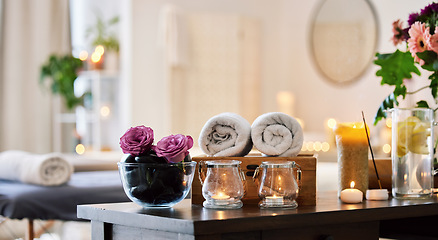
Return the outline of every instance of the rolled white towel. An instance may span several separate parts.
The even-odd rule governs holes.
[[[251,131],[251,126],[249,122],[238,114],[226,112],[217,115],[209,119],[204,126],[201,131],[199,139],[199,145],[202,151],[208,156],[223,157],[237,157],[246,155],[252,150]]]
[[[269,156],[292,157],[297,156],[301,149],[303,144],[303,131],[301,126],[296,119],[284,113],[278,112],[269,112],[271,113],[266,113],[256,118],[251,127],[251,137],[254,145],[262,154]]]
[[[40,154],[34,154],[22,151],[12,150],[0,152],[0,178],[10,180],[19,181],[26,183],[48,186],[55,186],[65,184],[69,179],[73,172],[73,166],[58,153]]]

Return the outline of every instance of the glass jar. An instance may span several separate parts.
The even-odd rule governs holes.
[[[201,161],[199,165],[199,175],[202,186],[202,194],[205,199],[203,206],[207,208],[218,209],[231,209],[240,208],[244,205],[241,200],[245,193],[245,178],[240,167],[241,162],[236,160],[217,160],[215,161]]]
[[[401,199],[422,199],[432,197],[433,183],[434,135],[433,127],[434,125],[434,110],[426,108],[421,108],[407,109],[397,108],[389,110],[392,114],[392,151],[391,155],[392,161],[392,193],[393,197]]]
[[[296,201],[299,191],[298,184],[294,175],[294,168],[297,167],[297,178],[300,183],[301,177],[301,168],[293,161],[267,161],[262,163],[256,170],[253,177],[258,189],[258,195],[261,200],[258,207],[265,208],[296,208],[298,205]]]

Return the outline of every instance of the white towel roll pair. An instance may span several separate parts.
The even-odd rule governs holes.
[[[19,181],[25,183],[47,186],[55,186],[64,184],[69,180],[73,171],[73,166],[58,153],[40,154],[33,154],[28,152],[13,150],[0,152],[0,178],[8,180]]]
[[[237,157],[244,156],[249,153],[253,145],[265,156],[293,157],[298,155],[301,149],[303,142],[303,131],[298,121],[294,118],[286,114],[279,112],[270,112],[260,116],[254,121],[252,125],[244,118],[234,113],[222,113],[213,117],[207,121],[202,130],[199,139],[199,144],[202,151],[208,156],[223,157]]]

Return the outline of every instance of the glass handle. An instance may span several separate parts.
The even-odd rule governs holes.
[[[243,190],[244,190],[243,196],[246,196],[247,192],[247,186],[245,174],[242,170],[240,166],[238,168],[239,176],[241,180],[243,186]]]
[[[294,162],[295,166],[297,169],[297,184],[299,189],[301,189],[302,183],[301,181],[302,177],[302,171],[300,165],[298,165],[298,164]]]
[[[204,161],[200,161],[199,163],[198,172],[199,179],[201,183],[202,186],[204,182],[206,176],[205,175],[206,173],[204,171],[205,165]]]
[[[256,181],[258,177],[259,171],[259,167],[257,167],[254,172],[253,176],[253,180]]]
[[[253,176],[253,180],[256,185],[259,186],[259,180],[258,182],[259,172],[260,171],[259,168],[261,167],[257,167],[254,172]]]
[[[242,181],[246,181],[246,178],[244,173],[240,167],[239,167],[238,171],[239,170],[240,177]]]
[[[298,168],[297,171],[297,183],[299,188],[301,188],[302,182],[301,183],[302,176],[302,172],[300,168]]]

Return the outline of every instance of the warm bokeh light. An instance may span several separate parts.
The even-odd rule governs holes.
[[[97,47],[96,45],[95,51],[96,53],[102,56],[104,53],[104,47],[102,45],[98,45]]]
[[[307,141],[305,142],[304,142],[302,147],[301,150],[304,151],[314,151],[318,152],[321,151],[325,152],[329,151],[330,147],[330,145],[328,142],[324,142],[316,141],[315,142],[311,141]]]
[[[327,120],[327,126],[331,129],[333,129],[334,128],[336,124],[336,120],[332,118],[331,118]]]
[[[76,153],[80,155],[85,153],[85,146],[82,144],[77,144],[76,148],[75,149]]]
[[[314,150],[313,147],[313,142],[309,142],[305,143],[306,145],[306,150],[309,151],[313,151]]]
[[[318,141],[316,141],[313,145],[314,150],[317,151],[317,152],[322,150],[322,143]]]
[[[108,117],[110,115],[111,111],[109,107],[107,106],[102,106],[100,110],[100,113],[102,117]]]
[[[393,127],[392,126],[392,119],[391,118],[387,118],[386,121],[386,126],[389,128]]]
[[[325,152],[329,151],[330,149],[330,144],[327,142],[323,142],[322,145],[322,151]]]
[[[84,50],[82,51],[81,51],[79,55],[79,59],[82,61],[86,61],[88,57],[88,52]]]
[[[384,144],[382,148],[383,152],[386,153],[390,153],[391,151],[391,145],[389,144]]]
[[[97,63],[101,60],[101,56],[103,56],[95,52],[93,52],[91,56],[91,60],[93,63]]]

